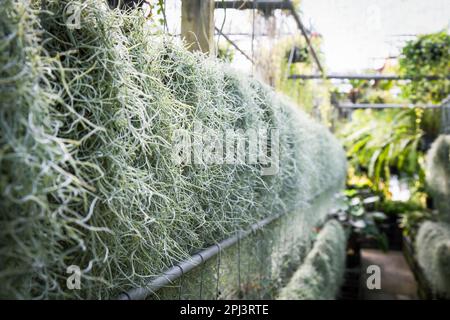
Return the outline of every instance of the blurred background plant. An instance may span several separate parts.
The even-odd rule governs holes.
[[[402,86],[402,93],[405,98],[415,103],[419,102],[426,103],[438,103],[444,99],[450,92],[450,81],[447,77],[450,69],[450,36],[444,31],[432,34],[422,35],[416,39],[408,42],[403,48],[399,62],[401,74],[413,77],[417,77],[429,75],[434,76],[443,77],[442,79],[430,81],[426,79],[418,79],[414,81],[410,81]]]
[[[397,180],[407,185],[412,199],[425,206],[427,202],[427,196],[425,192],[424,155],[440,132],[440,110],[416,108],[404,108],[406,109],[360,110],[353,111],[349,120],[339,127],[338,134],[344,140],[350,164],[349,175],[349,185],[353,184],[357,181],[365,181],[368,187],[387,200],[392,199],[391,177],[396,176]],[[450,81],[446,78],[450,69],[450,37],[446,32],[419,36],[405,45],[398,60],[398,66],[391,62],[386,64],[379,72],[397,72],[402,75],[413,77],[429,75],[443,77],[436,80],[413,79],[395,84],[391,81],[379,81],[353,80],[348,82],[352,89],[345,93],[334,90],[340,99],[345,98],[354,103],[376,103],[437,104],[450,94]]]
[[[400,226],[403,230],[403,234],[411,238],[415,238],[421,223],[427,220],[432,220],[433,216],[430,210],[420,209],[422,210],[410,211],[404,211],[401,216]]]
[[[386,110],[382,111],[364,110],[357,110],[352,115],[352,120],[341,129],[340,134],[346,147],[347,153],[351,167],[349,174],[350,181],[355,181],[362,178],[366,178],[368,186],[375,191],[381,191],[386,198],[390,198],[389,182],[392,174],[398,175],[412,183],[419,182],[418,191],[422,191],[424,179],[423,162],[423,153],[420,149],[420,143],[423,132],[417,123],[418,110]]]
[[[350,234],[350,246],[359,247],[363,243],[371,242],[373,246],[385,251],[389,250],[389,241],[385,232],[380,229],[380,225],[387,219],[386,215],[382,212],[374,211],[374,204],[379,200],[379,196],[368,196],[364,190],[352,189],[347,189],[343,194],[339,195],[337,202],[339,204],[334,211],[330,212],[330,216],[337,219],[347,230]]]
[[[316,67],[311,57],[304,38],[298,35],[283,38],[282,40],[277,41],[275,45],[268,50],[262,50],[258,52],[257,60],[258,74],[277,91],[283,93],[307,112],[327,126],[331,126],[332,118],[332,109],[331,100],[332,84],[328,80],[320,82],[299,80],[294,81],[288,77],[294,74],[312,74],[316,73]],[[321,39],[320,35],[312,33],[311,36],[311,42],[317,52],[320,52],[321,43]]]
[[[229,43],[228,42],[226,43],[219,43],[218,47],[217,48],[217,58],[227,63],[233,62],[235,51]]]

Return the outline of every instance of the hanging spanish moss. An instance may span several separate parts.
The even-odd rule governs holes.
[[[308,254],[305,261],[295,273],[287,285],[280,292],[279,299],[286,300],[328,300],[337,298],[344,275],[346,250],[346,236],[343,227],[335,220],[331,220],[325,224],[323,228],[319,233],[312,249]]]
[[[66,7],[75,2],[67,0],[46,0],[44,11],[39,0],[0,0],[0,81],[1,85],[0,131],[0,209],[0,297],[5,298],[110,298],[133,287],[141,286],[177,262],[265,217],[281,212],[292,211],[327,190],[338,190],[343,184],[346,168],[344,151],[331,133],[258,81],[245,77],[216,61],[201,54],[190,53],[173,39],[152,35],[144,26],[146,21],[137,10],[111,10],[105,1],[87,0],[82,3],[79,29],[67,25]],[[261,163],[230,165],[200,159],[198,163],[177,164],[173,162],[172,134],[181,128],[191,132],[197,122],[217,132],[266,128],[279,130],[279,150],[271,149],[280,162],[279,171],[275,175],[261,176]],[[81,290],[66,290],[67,268],[73,265],[81,268]],[[317,220],[311,211],[304,219],[311,227]]]
[[[448,299],[450,298],[450,224],[439,222],[426,221],[420,226],[415,244],[417,255],[417,260],[423,271],[428,281],[435,296]]]
[[[431,194],[442,219],[450,223],[450,135],[440,135],[435,141],[427,154],[426,173],[427,186]]]

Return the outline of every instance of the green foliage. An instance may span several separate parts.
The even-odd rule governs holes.
[[[0,195],[0,296],[6,298],[113,298],[120,292],[142,285],[177,262],[263,218],[279,212],[290,211],[328,189],[340,188],[344,182],[346,163],[342,148],[330,132],[256,80],[250,79],[203,55],[190,53],[178,43],[152,34],[143,25],[147,22],[140,12],[111,10],[103,0],[87,0],[83,2],[80,29],[66,27],[64,9],[71,0],[46,0],[46,11],[34,10],[39,1],[0,0],[0,23],[0,96]],[[200,159],[200,163],[180,165],[172,161],[173,151],[172,138],[175,131],[181,129],[191,132],[193,123],[197,121],[218,132],[263,127],[280,129],[280,171],[274,176],[261,176],[261,163],[236,165],[208,164],[206,159]],[[66,268],[77,264],[81,269],[81,290],[68,290]],[[304,217],[306,221],[315,221],[314,212]]]
[[[383,201],[376,203],[376,209],[384,213],[388,216],[397,216],[401,217],[399,226],[403,229],[403,233],[409,237],[414,238],[416,233],[419,226],[422,222],[431,218],[432,217],[431,213],[421,204],[415,200],[403,201],[394,201],[387,199],[383,199]]]
[[[356,234],[360,240],[374,240],[381,250],[386,251],[389,249],[388,239],[384,233],[380,231],[377,224],[386,220],[386,215],[381,212],[371,210],[379,200],[379,197],[375,196],[365,196],[356,189],[347,189],[344,194],[339,197],[337,206],[335,211],[331,212],[331,216],[334,217],[354,234]]]
[[[411,238],[415,238],[420,225],[425,221],[432,219],[433,217],[432,213],[425,209],[421,209],[423,210],[407,211],[403,212],[401,215],[400,227],[403,229],[403,234]]]
[[[348,81],[352,87],[346,96],[352,103],[387,103],[395,101],[395,98],[390,94],[389,90],[393,88],[393,81],[388,80],[374,81],[352,79]],[[343,94],[339,93],[341,101]]]
[[[418,109],[410,110],[355,111],[352,115],[352,120],[343,127],[342,134],[349,158],[355,174],[361,176],[369,178],[373,189],[377,191],[383,191],[386,197],[390,196],[388,188],[390,177],[393,172],[403,178],[409,179],[414,192],[423,192],[425,179],[423,151],[428,149],[429,143],[435,139],[439,133],[439,111]],[[447,77],[450,69],[450,37],[444,32],[421,36],[416,40],[408,42],[402,51],[402,56],[400,60],[400,72],[411,77],[430,75]],[[406,83],[402,88],[404,98],[410,103],[438,103],[450,93],[450,83],[448,79],[442,79],[435,81],[415,79]],[[387,91],[394,85],[389,81],[356,81],[350,81],[353,87],[348,97],[352,102],[373,103],[398,102]]]
[[[421,163],[423,156],[420,150],[420,140],[422,136],[422,131],[417,123],[419,118],[417,110],[387,110],[380,112],[369,110],[358,110],[353,113],[352,120],[343,127],[340,133],[343,139],[351,165],[355,168],[355,174],[366,175],[371,180],[374,190],[384,192],[387,196],[389,192],[388,187],[392,168],[406,177],[423,180],[424,175]]]
[[[406,46],[402,49],[402,55],[399,61],[401,72],[405,75],[414,77],[427,75],[444,77],[445,79],[436,80],[432,81],[424,79],[411,81],[403,87],[403,95],[413,102],[438,103],[450,94],[450,80],[445,78],[448,76],[450,68],[450,36],[444,31],[433,34],[421,35],[416,39],[408,42]]]
[[[145,9],[144,14],[148,20],[156,24],[154,25],[165,26],[167,23],[166,19],[165,6],[165,1],[163,0],[145,0],[141,2],[143,8]]]
[[[415,244],[418,262],[431,286],[432,289],[435,295],[448,299],[450,299],[450,224],[427,221],[420,226]]]
[[[225,62],[231,62],[233,61],[235,52],[234,51],[231,47],[231,45],[227,43],[228,44],[219,44],[218,48],[217,49],[217,58]]]
[[[340,223],[334,220],[329,220],[319,233],[312,249],[307,256],[305,261],[292,277],[288,284],[280,292],[278,299],[285,300],[328,300],[335,299],[337,296],[344,277],[346,250],[346,236],[343,228]]]
[[[298,46],[293,46],[293,47],[286,51],[285,56],[286,61],[293,63],[310,63],[310,61],[309,50],[307,46],[300,47]]]
[[[313,73],[313,63],[308,50],[304,39],[300,36],[293,36],[281,40],[269,51],[262,50],[258,59],[258,71],[263,77],[265,81],[273,86],[277,91],[282,93],[290,98],[302,109],[313,115],[327,126],[331,126],[332,111],[332,107],[330,103],[330,84],[327,80],[319,84],[314,81],[305,81],[288,79],[288,76],[294,74],[304,74]],[[300,48],[297,54],[300,62],[293,63],[289,63],[289,57],[294,46]],[[319,47],[320,43],[318,38],[312,39],[314,47]]]
[[[378,210],[383,212],[387,215],[396,215],[401,214],[406,212],[417,211],[424,209],[424,207],[419,203],[415,201],[394,201],[386,199],[376,204],[377,211]]]

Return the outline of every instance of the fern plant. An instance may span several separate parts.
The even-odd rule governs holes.
[[[393,172],[397,173],[401,172],[404,176],[414,178],[423,181],[424,175],[422,166],[423,156],[420,143],[423,132],[420,127],[420,110],[387,110],[380,112],[368,110],[354,112],[352,121],[345,125],[341,132],[350,162],[354,167],[356,174],[365,175],[370,179],[372,188],[377,191],[382,191],[388,195],[389,180]]]

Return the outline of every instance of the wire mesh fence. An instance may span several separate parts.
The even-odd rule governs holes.
[[[181,276],[165,286],[143,298],[150,299],[188,300],[207,299],[250,299],[254,300],[263,299],[274,299],[304,259],[311,248],[316,234],[315,227],[322,224],[326,219],[327,214],[335,202],[334,192],[330,191],[322,194],[309,203],[304,204],[295,211],[283,215],[263,228],[254,231],[246,237],[239,240],[233,245],[223,250],[219,250],[213,258],[205,261],[189,272],[184,273],[181,269]]]

